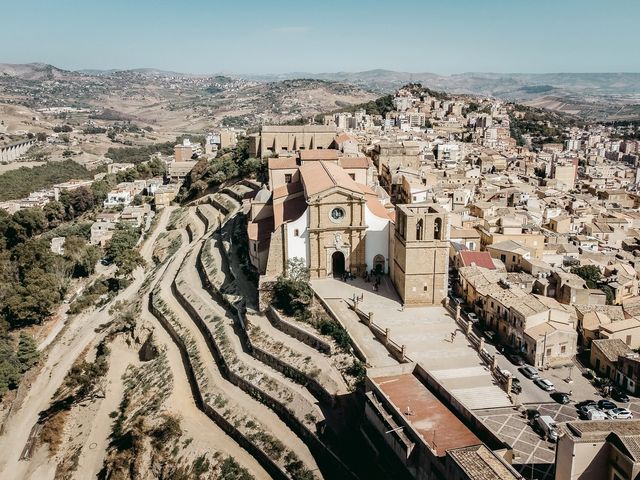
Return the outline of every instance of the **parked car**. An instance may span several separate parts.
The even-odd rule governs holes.
[[[535,421],[540,415],[539,411],[536,409],[528,409],[527,412],[527,418],[529,422],[532,426],[534,425]]]
[[[523,358],[518,354],[514,352],[507,352],[505,355],[509,361],[513,364],[517,366],[521,366],[525,365],[525,362]]]
[[[576,403],[576,408],[579,409],[583,407],[591,405],[596,406],[597,406],[597,402],[593,400],[585,400],[578,403]]]
[[[512,379],[511,393],[517,394],[521,393],[522,389],[522,387],[518,378],[514,377]]]
[[[608,411],[608,414],[609,418],[614,419],[633,419],[633,415],[632,412],[625,408],[616,407]]]
[[[611,397],[615,400],[620,402],[627,403],[630,401],[630,400],[627,394],[622,391],[618,389],[613,389],[611,393]]]
[[[591,408],[588,412],[586,419],[589,420],[606,420],[610,417],[604,412],[596,408]]]
[[[452,295],[451,298],[451,302],[453,307],[455,307],[458,305],[462,305],[462,299],[456,296]]]
[[[542,378],[538,378],[534,380],[535,384],[542,389],[550,392],[555,390],[555,387],[552,382],[547,379]]]
[[[540,432],[550,441],[554,442],[558,440],[557,439],[556,424],[552,417],[548,416],[541,416],[536,419],[535,424]]]
[[[490,330],[485,330],[483,333],[485,337],[489,342],[493,342],[495,339],[496,335],[494,331]]]
[[[469,320],[470,321],[474,323],[478,322],[479,320],[478,316],[475,313],[471,312],[472,313],[468,313],[467,316]]]
[[[570,398],[568,394],[560,392],[552,392],[550,396],[557,402],[561,404],[567,404],[570,402]]]
[[[598,401],[598,408],[606,412],[613,409],[618,408],[616,404],[608,400],[603,399],[603,400]]]
[[[525,377],[531,379],[535,379],[539,377],[539,373],[538,373],[537,369],[529,365],[526,365],[518,369]]]
[[[579,417],[586,420],[590,419],[591,413],[592,411],[596,411],[604,414],[604,412],[601,412],[598,408],[596,404],[587,404],[589,405],[584,405],[579,408],[578,411]]]

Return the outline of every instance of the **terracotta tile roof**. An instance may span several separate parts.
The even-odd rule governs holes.
[[[491,270],[496,270],[493,260],[489,252],[461,251],[460,254],[463,266],[468,266],[473,265]]]
[[[297,163],[295,157],[275,157],[273,158],[269,158],[268,163],[268,167],[270,170],[283,169],[297,169]]]
[[[296,193],[303,191],[303,186],[301,182],[292,182],[279,187],[275,188],[273,192],[273,199],[276,200],[287,196]]]
[[[490,450],[483,445],[472,446],[449,450],[448,455],[453,458],[460,467],[467,475],[468,479],[479,480],[516,480],[523,477],[516,473]]]
[[[248,235],[250,240],[257,241],[261,242],[261,246],[260,251],[264,248],[268,248],[268,244],[263,244],[264,241],[270,239],[271,234],[274,230],[273,225],[273,217],[271,216],[260,220],[252,222],[248,224]]]
[[[340,187],[358,193],[362,193],[362,188],[340,167],[334,163],[321,161],[307,163],[302,165],[299,170],[302,181],[307,197],[312,196],[335,187]]]
[[[281,225],[286,222],[296,220],[302,215],[307,208],[307,204],[306,199],[302,196],[298,196],[286,199],[284,202],[278,203],[273,205],[273,210],[274,214],[273,221],[273,231]]]
[[[342,168],[349,169],[361,168],[365,169],[369,167],[369,158],[362,156],[360,157],[342,157],[340,160],[340,165]]]
[[[345,133],[341,133],[335,137],[335,141],[338,145],[347,141],[355,141],[357,140],[353,137]]]
[[[604,356],[611,362],[617,362],[619,356],[623,356],[633,351],[622,339],[616,338],[612,339],[598,339],[592,341],[592,348],[596,348],[601,351]]]
[[[337,160],[339,152],[338,150],[330,149],[312,149],[308,150],[299,150],[299,157],[302,161],[327,160]]]

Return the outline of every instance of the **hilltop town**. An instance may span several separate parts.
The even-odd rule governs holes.
[[[386,478],[513,479],[634,478],[639,468],[640,410],[640,269],[640,126],[637,121],[601,122],[489,96],[458,94],[413,82],[382,96],[354,84],[304,79],[265,82],[220,76],[188,76],[152,71],[68,72],[45,66],[13,67],[0,77],[0,306],[0,476],[8,478],[173,478],[382,479]]]

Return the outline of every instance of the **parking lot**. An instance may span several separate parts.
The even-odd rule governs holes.
[[[494,432],[504,441],[513,447],[514,453],[513,465],[528,479],[550,480],[553,476],[553,468],[555,460],[555,444],[544,440],[528,423],[527,418],[518,410],[511,408],[480,411],[475,412],[490,429]],[[527,405],[528,409],[537,409],[541,415],[549,415],[557,422],[571,421],[577,419],[577,413],[574,404],[563,405],[546,403]]]
[[[561,405],[554,402],[536,403],[528,403],[520,409],[510,408],[479,410],[473,411],[498,437],[513,447],[514,453],[513,466],[527,479],[549,480],[553,479],[555,456],[555,443],[546,441],[530,426],[527,419],[521,411],[525,409],[537,409],[541,415],[551,416],[556,422],[579,421],[576,403],[589,399],[597,401],[603,398],[599,395],[595,395],[588,398],[584,398],[565,405]],[[640,418],[640,399],[632,397],[630,403],[614,402],[618,406],[627,408],[633,413],[635,418]],[[530,379],[525,381],[532,383]]]

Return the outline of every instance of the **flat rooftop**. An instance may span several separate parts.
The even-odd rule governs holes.
[[[412,373],[398,375],[377,377],[371,379],[387,397],[396,408],[422,437],[423,441],[439,456],[444,456],[447,450],[483,444],[470,429],[455,415]]]

